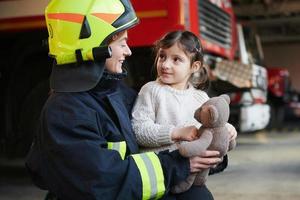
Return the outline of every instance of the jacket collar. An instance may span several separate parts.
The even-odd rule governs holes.
[[[113,90],[119,87],[119,83],[127,76],[127,71],[125,70],[124,69],[122,73],[112,73],[106,70],[104,70],[103,74],[100,80],[96,86],[92,89],[90,90],[95,91],[101,91],[109,89],[111,89]]]

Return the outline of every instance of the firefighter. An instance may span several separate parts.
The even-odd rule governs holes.
[[[89,199],[127,199],[131,200],[146,199],[177,199],[169,193],[169,189],[173,184],[186,179],[189,173],[213,166],[220,162],[217,151],[207,151],[203,156],[190,159],[181,157],[177,151],[157,154],[150,152],[139,154],[137,144],[133,134],[130,119],[131,109],[136,96],[135,92],[124,85],[122,80],[126,75],[126,71],[121,68],[126,56],[132,55],[127,43],[127,30],[138,23],[138,19],[129,0],[52,0],[47,7],[45,14],[49,37],[49,54],[55,59],[50,79],[50,86],[53,91],[45,104],[41,113],[39,128],[26,161],[26,165],[34,182],[37,186],[50,192],[49,196],[64,200]],[[209,192],[206,188],[202,188],[203,195],[209,197],[204,199],[212,198]]]

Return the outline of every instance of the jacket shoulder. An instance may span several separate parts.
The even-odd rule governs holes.
[[[96,105],[94,102],[95,102],[92,97],[85,92],[75,92],[73,93],[55,93],[50,96],[47,101],[42,111],[46,116],[55,118],[60,119],[63,117],[66,118],[79,119],[84,118],[82,119],[90,118],[90,119],[94,118]]]

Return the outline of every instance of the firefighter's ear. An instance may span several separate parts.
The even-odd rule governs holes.
[[[201,61],[195,61],[194,63],[193,61],[192,67],[193,73],[194,73],[200,69],[202,65]]]

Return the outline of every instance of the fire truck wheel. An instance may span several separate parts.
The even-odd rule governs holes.
[[[267,128],[270,130],[275,129],[282,129],[284,125],[284,119],[285,113],[284,106],[279,106],[271,105],[271,111],[270,120],[269,124]]]

